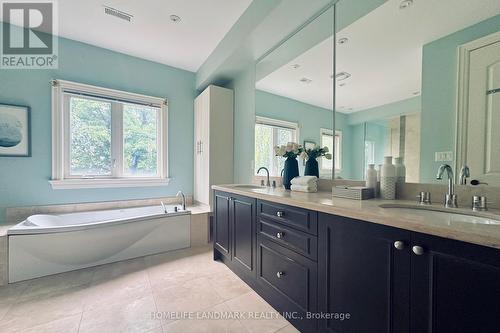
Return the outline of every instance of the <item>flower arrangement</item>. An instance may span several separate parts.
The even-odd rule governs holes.
[[[277,146],[274,149],[276,157],[277,156],[288,158],[289,157],[296,158],[297,156],[301,156],[304,152],[304,150],[302,146],[296,143],[292,142],[288,142],[287,145]]]
[[[315,159],[319,157],[324,157],[329,160],[333,159],[332,158],[332,154],[329,153],[329,150],[326,146],[322,148],[316,147],[312,149],[308,149],[303,152],[303,154],[301,154],[301,158],[306,159]]]

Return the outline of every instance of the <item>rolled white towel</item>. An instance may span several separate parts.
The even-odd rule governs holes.
[[[316,176],[304,176],[300,177],[296,177],[291,180],[291,184],[294,185],[299,185],[306,186],[317,185],[318,179]]]
[[[292,191],[303,192],[314,193],[318,191],[318,189],[316,185],[306,186],[308,185],[293,185],[292,183],[291,188]]]

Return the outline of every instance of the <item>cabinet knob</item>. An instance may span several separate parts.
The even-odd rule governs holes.
[[[282,239],[284,236],[284,232],[278,232],[276,235],[276,236],[278,239]]]
[[[284,277],[285,273],[281,271],[278,271],[276,274],[277,278],[279,278],[280,279],[283,275]]]
[[[414,246],[413,245],[412,250],[416,255],[420,255],[424,254],[424,250],[423,247],[419,246]]]
[[[282,211],[278,211],[276,214],[277,217],[282,217],[286,214]]]
[[[403,241],[395,241],[394,243],[394,247],[398,250],[403,250],[405,247],[405,245]]]

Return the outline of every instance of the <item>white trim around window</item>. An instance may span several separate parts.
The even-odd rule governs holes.
[[[294,122],[287,121],[281,120],[265,117],[260,116],[256,116],[256,120],[255,123],[270,126],[285,128],[293,130],[295,130],[295,140],[300,144],[298,141],[300,137],[300,127],[298,123]]]
[[[124,187],[163,186],[169,184],[168,171],[168,104],[166,99],[137,94],[60,80],[52,80],[52,176],[49,182],[54,189],[101,188]],[[71,94],[91,99],[100,99],[112,102],[112,112],[115,117],[121,116],[116,109],[116,103],[129,103],[158,108],[157,123],[158,132],[157,145],[157,175],[153,177],[130,177],[123,175],[122,171],[114,171],[108,176],[94,176],[90,177],[84,176],[76,177],[69,174],[69,118],[68,101]],[[121,121],[112,121],[112,135],[121,130]],[[112,151],[124,151],[117,145],[124,145],[120,140],[113,140]],[[116,155],[116,163],[122,166],[122,156]]]

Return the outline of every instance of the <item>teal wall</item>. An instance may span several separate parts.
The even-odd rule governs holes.
[[[379,164],[383,164],[385,152],[385,148],[390,141],[389,134],[389,127],[387,121],[381,121],[379,122],[374,121],[366,123],[365,134],[365,141],[373,141],[375,150],[374,155],[375,158],[374,163],[377,167]],[[359,179],[364,179],[367,164],[363,170],[362,174],[358,175]]]
[[[420,181],[423,183],[436,182],[435,177],[437,169],[442,162],[434,162],[434,152],[455,151],[455,135],[457,90],[458,46],[496,32],[500,31],[500,14],[494,17],[430,43],[425,45],[423,49],[422,101],[421,164],[420,169],[421,174]]]
[[[195,74],[190,72],[178,69],[74,41],[59,38],[59,70],[0,70],[0,103],[31,106],[32,125],[31,129],[32,157],[26,158],[0,157],[0,223],[4,222],[5,207],[119,200],[158,197],[172,195],[181,190],[191,195],[193,187],[193,141],[194,131],[193,102],[195,94]],[[59,190],[52,190],[48,182],[51,176],[51,88],[49,83],[50,79],[61,79],[143,94],[169,98],[169,171],[172,180],[168,186],[139,188]]]
[[[333,111],[297,101],[292,99],[262,91],[256,89],[255,105],[256,115],[281,120],[298,123],[300,127],[300,134],[299,143],[302,144],[304,140],[312,141],[319,145],[320,143],[320,128],[333,129]]]
[[[234,183],[248,183],[253,180],[255,148],[254,144],[255,130],[255,68],[253,64],[249,64],[245,70],[236,74],[233,80],[224,87],[234,90],[234,177]]]
[[[343,131],[343,154],[342,152],[343,164],[342,171],[336,174],[336,177],[358,180],[363,179],[365,174],[364,165],[365,158],[364,153],[365,148],[364,139],[368,140],[375,141],[375,164],[382,164],[388,138],[387,127],[384,123],[386,119],[398,116],[404,114],[420,112],[421,108],[421,97],[414,97],[408,99],[348,114],[337,112],[335,117],[336,123],[336,129]]]
[[[392,117],[396,117],[403,114],[407,114],[411,113],[420,112],[422,108],[421,103],[421,97],[417,96],[411,98],[363,110],[350,114],[349,115],[349,124],[356,124],[360,123],[373,121],[377,121],[381,119],[386,119]]]

